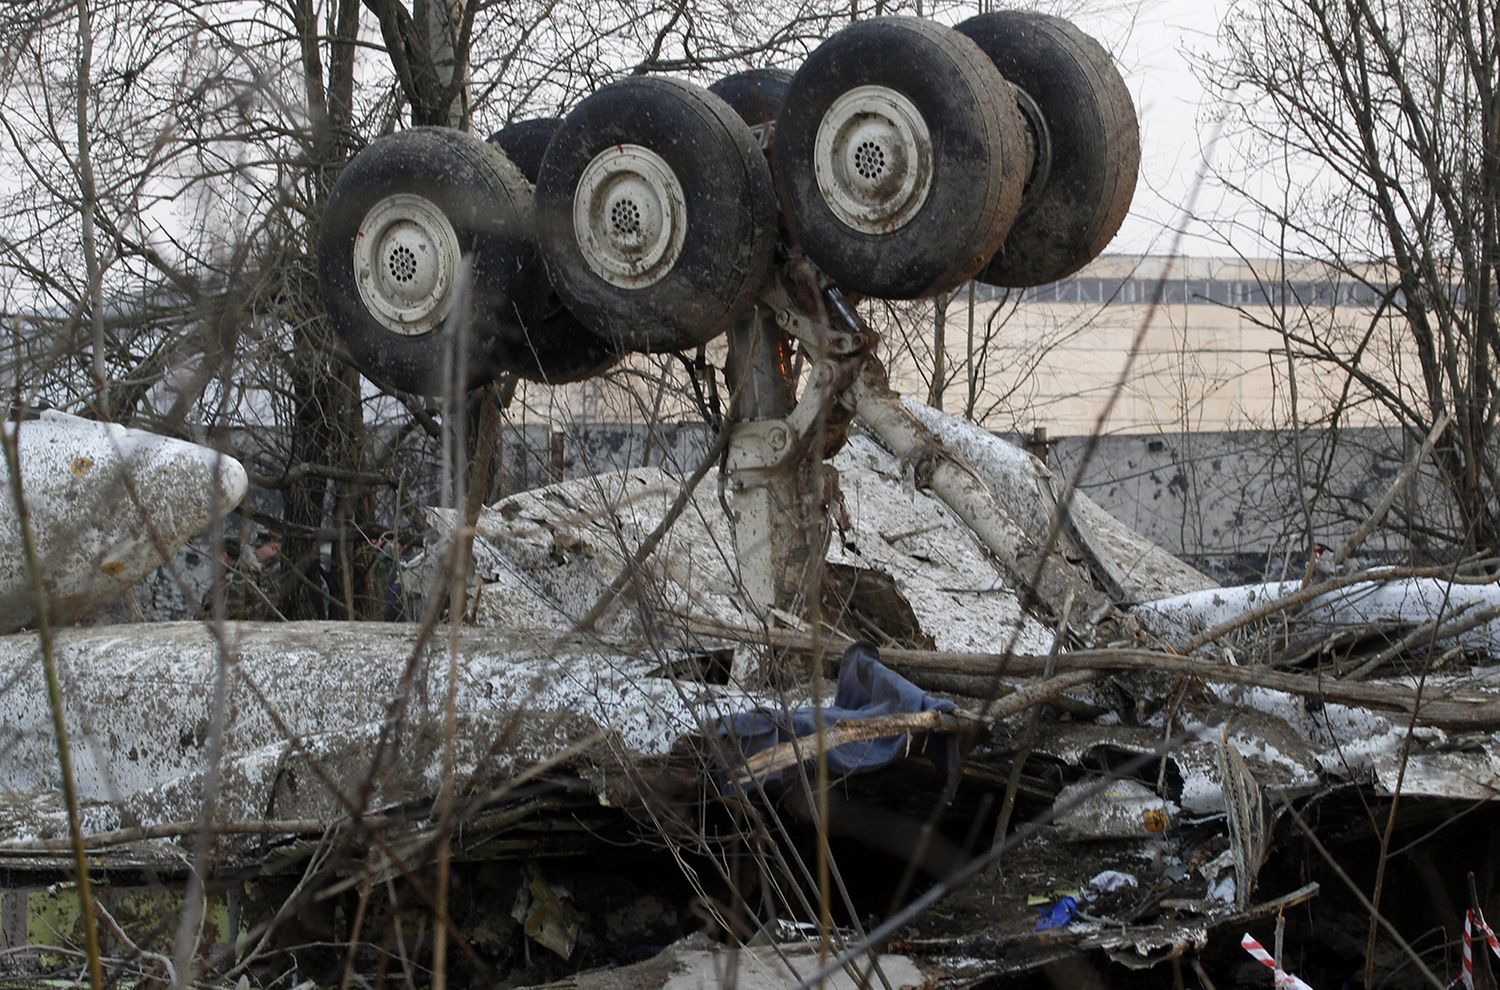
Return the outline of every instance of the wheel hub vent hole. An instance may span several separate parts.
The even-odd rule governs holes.
[[[636,239],[642,234],[641,213],[639,206],[632,200],[619,200],[612,205],[610,212],[610,221],[617,235],[626,239]]]
[[[883,174],[886,168],[886,155],[884,149],[872,141],[865,141],[856,148],[854,159],[855,168],[859,175],[867,180],[875,180]]]
[[[417,261],[414,252],[405,245],[396,245],[389,254],[387,261],[389,270],[393,279],[400,283],[410,283],[417,273]]]

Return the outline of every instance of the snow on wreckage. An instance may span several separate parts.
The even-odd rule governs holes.
[[[704,927],[721,946],[797,940],[829,910],[834,964],[773,945],[744,953],[785,983],[836,964],[853,980],[875,940],[906,953],[880,970],[955,988],[1091,950],[1136,966],[1212,948],[1211,929],[1238,952],[1238,928],[1318,894],[1287,856],[1308,816],[1350,795],[1490,801],[1496,791],[1493,584],[1383,573],[1325,588],[1221,589],[1129,530],[1030,457],[972,426],[898,398],[884,380],[871,332],[844,293],[922,298],[976,276],[1004,285],[1039,284],[1076,270],[1108,242],[1128,206],[1139,154],[1128,93],[1099,46],[1059,19],[1007,11],[948,29],[916,19],[875,18],[834,35],[790,79],[774,72],[710,92],[658,79],[606,86],[556,126],[533,168],[459,132],[414,131],[372,144],[334,189],[319,264],[332,321],[368,375],[419,392],[476,384],[505,371],[548,382],[589,375],[630,351],[677,350],[728,333],[736,411],[712,457],[688,477],[646,468],[565,482],[506,498],[474,519],[464,600],[445,625],[202,623],[58,628],[51,636],[91,865],[116,877],[175,876],[212,864],[228,903],[217,939],[228,942],[281,916],[245,891],[288,875],[339,893],[413,874],[445,844],[505,894],[516,925],[496,934],[492,896],[471,914],[476,962],[525,979],[533,942],[574,966]],[[135,576],[244,494],[243,471],[210,451],[135,437],[142,450],[162,450],[186,511],[158,504],[148,458],[119,457],[113,496],[142,518],[126,556],[64,514],[33,511],[38,559],[5,544],[6,595],[34,606],[36,577],[61,621],[77,620],[112,592],[95,575]],[[12,871],[3,934],[7,951],[27,945],[69,848],[39,636],[25,631],[0,640],[0,856]],[[628,847],[682,866],[684,894],[633,937],[592,897]],[[32,510],[69,503],[87,482],[77,453],[35,458],[47,419],[19,427],[21,487]],[[426,585],[436,615],[471,527],[434,508]],[[900,868],[838,872],[836,904],[821,905],[802,848],[828,846]],[[678,943],[639,985],[667,985],[681,966],[717,966],[722,954]],[[1324,655],[1330,628],[1368,633],[1356,663]],[[809,370],[800,382],[780,370],[795,347]],[[743,856],[750,895],[722,864]],[[359,935],[342,929],[314,940],[339,946]],[[820,679],[842,655],[837,694]],[[90,425],[115,446],[130,435]],[[511,300],[541,280],[546,294]]]
[[[1322,793],[1342,781],[1393,790],[1403,743],[1409,747],[1404,790],[1414,796],[1490,798],[1496,773],[1490,739],[1419,725],[1408,741],[1407,717],[1324,701],[1311,682],[1301,694],[1259,687],[1209,656],[1195,661],[1209,687],[1170,712],[1173,687],[1150,675],[1077,686],[1058,701],[1071,716],[1028,734],[1026,714],[1001,718],[1010,698],[1024,697],[1053,639],[1004,584],[1003,570],[946,505],[910,485],[900,461],[861,436],[835,458],[852,525],[830,547],[829,562],[887,575],[936,650],[885,650],[911,678],[941,682],[943,667],[921,661],[968,657],[1021,631],[1007,682],[1018,690],[987,705],[984,694],[951,694],[967,756],[959,781],[967,790],[1005,764],[1018,743],[1070,784],[1053,788],[1054,825],[1023,840],[1027,853],[972,888],[1009,904],[1009,911],[985,910],[984,939],[1006,932],[1004,958],[984,960],[971,931],[930,934],[949,950],[934,968],[1027,968],[1059,950],[1039,944],[1027,896],[1074,889],[1084,909],[1068,925],[1070,951],[1093,945],[1114,952],[1204,940],[1211,925],[1249,917],[1254,872],[1235,871],[1254,835],[1230,836],[1226,779],[1244,796]],[[767,649],[746,630],[754,614],[735,589],[731,533],[712,492],[702,492],[640,569],[635,588],[595,637],[578,638],[571,627],[655,527],[677,484],[658,470],[571,481],[513,497],[482,513],[477,526],[475,616],[506,627],[459,632],[454,690],[459,726],[452,763],[468,794],[500,789],[540,767],[568,771],[621,805],[643,798],[630,784],[672,764],[673,747],[686,740],[717,754],[701,730],[754,708],[795,713],[798,699],[716,685],[693,674],[718,643],[743,650]],[[249,825],[289,831],[278,843],[363,815],[389,829],[432,827],[423,810],[443,782],[443,702],[449,695],[446,641],[408,672],[416,630],[403,626],[297,623],[230,626],[237,662],[231,681],[218,806],[227,863],[251,864],[266,856],[266,835]],[[56,638],[87,826],[101,865],[179,869],[181,844],[201,815],[212,689],[221,653],[210,628],[192,624],[62,629]],[[15,865],[59,863],[65,833],[34,634],[17,634],[8,642],[3,724],[7,726],[3,855]],[[1044,466],[1007,448],[969,460],[976,475],[1015,487],[1053,484]],[[1133,775],[1112,779],[1088,768],[1157,752],[1170,736],[1165,788]],[[1102,921],[1145,887],[1165,906],[1147,922],[1120,929]],[[370,771],[395,699],[405,699],[401,730],[380,773]],[[1461,685],[1493,711],[1482,683],[1460,669],[1432,691],[1434,704]],[[926,413],[956,442],[990,448],[990,437]],[[1110,557],[1111,568],[1127,575],[1160,552],[1137,542],[1134,558]],[[1130,534],[1118,525],[1100,545],[1127,546]],[[1136,884],[1093,882],[1109,870],[1135,878]],[[878,785],[861,794],[872,808],[889,802]],[[370,777],[368,794],[329,786]],[[1124,709],[1111,694],[1127,683],[1136,703]],[[973,794],[959,793],[955,813],[973,813]],[[677,649],[639,650],[646,634]],[[1168,608],[1169,600],[1134,609],[1143,617]],[[1065,650],[1052,659],[1061,673],[1073,652]],[[993,738],[973,740],[994,719]],[[903,536],[931,526],[919,543]]]

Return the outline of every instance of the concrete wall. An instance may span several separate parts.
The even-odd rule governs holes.
[[[1367,388],[1337,370],[1336,364],[1311,360],[1299,344],[1289,364],[1281,328],[1360,365],[1361,371],[1407,400],[1420,404],[1421,374],[1397,311],[1379,305],[1379,289],[1389,281],[1389,273],[1373,269],[1356,278],[1313,261],[1286,265],[1276,261],[1105,255],[1062,281],[1017,292],[971,283],[939,299],[886,303],[869,299],[858,308],[881,337],[877,350],[897,391],[927,401],[934,367],[943,367],[942,406],[998,431],[1047,427],[1055,436],[1093,433],[1106,406],[1111,410],[1102,432],[1117,434],[1286,428],[1294,373],[1299,414],[1303,423],[1316,422],[1341,405],[1341,425],[1378,426],[1392,421]],[[662,358],[629,358],[606,385],[598,379],[557,388],[523,387],[513,410],[554,423],[699,418],[680,376],[663,392]],[[707,347],[708,363],[722,367],[725,355],[722,337]]]
[[[1299,446],[1288,431],[1238,431],[1102,437],[1094,445],[1085,437],[1061,438],[1053,447],[1048,460],[1063,478],[1079,478],[1079,487],[1112,513],[1166,549],[1184,557],[1223,582],[1302,572],[1308,538],[1337,548],[1369,514],[1419,444],[1396,429],[1374,427],[1305,435]],[[1445,496],[1435,478],[1425,475],[1397,502],[1384,528],[1356,555],[1368,561],[1402,560],[1427,553],[1422,530],[1453,526]]]

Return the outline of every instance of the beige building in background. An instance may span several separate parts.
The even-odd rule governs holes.
[[[993,431],[1029,433],[1040,426],[1052,436],[1090,435],[1108,408],[1102,431],[1115,435],[1283,428],[1289,426],[1294,371],[1300,421],[1314,424],[1338,401],[1347,377],[1299,356],[1290,362],[1281,324],[1342,354],[1363,353],[1362,361],[1396,386],[1421,376],[1404,376],[1399,324],[1376,316],[1377,291],[1321,264],[1304,263],[1284,268],[1272,261],[1105,255],[1069,279],[1020,292],[976,284],[963,286],[947,299],[940,328],[936,301],[861,303],[861,313],[884,336],[880,351],[898,391],[931,402],[933,368],[942,367],[941,406],[949,413],[968,414]],[[511,411],[520,422],[670,422],[702,419],[687,395],[681,364],[672,359],[632,358],[607,378],[564,388],[531,387]],[[1384,420],[1369,402],[1361,402],[1341,417],[1345,426],[1381,425]],[[709,361],[723,367],[723,338],[709,345]],[[935,360],[940,339],[944,360]]]
[[[1387,388],[1421,387],[1401,321],[1379,315],[1384,272],[1359,280],[1311,263],[1282,270],[1271,262],[1112,256],[1100,259],[1070,279],[1018,293],[965,285],[943,304],[863,302],[860,313],[883,334],[879,349],[899,390],[919,400],[931,400],[933,367],[943,368],[940,406],[1003,435],[1047,430],[1053,464],[1110,512],[1156,543],[1229,583],[1303,572],[1309,517],[1319,539],[1334,546],[1345,539],[1412,457],[1416,439],[1380,416],[1365,387],[1352,388],[1337,362],[1358,359]],[[634,356],[603,378],[563,388],[527,387],[510,408],[507,476],[515,487],[642,462],[686,473],[700,463],[709,441],[680,356]],[[1443,485],[1428,475],[1404,494],[1395,516],[1440,529],[1454,524]],[[1370,559],[1401,560],[1421,542],[1397,525],[1364,544]],[[1334,432],[1324,415],[1347,390],[1348,396]],[[720,340],[707,348],[707,363],[722,368],[725,348]],[[1301,434],[1290,431],[1293,376]],[[1106,408],[1110,411],[1098,446],[1088,442]],[[1323,361],[1302,357],[1309,344],[1324,346]],[[1282,325],[1298,343],[1290,362]],[[700,385],[721,381],[717,368],[708,368]]]
[[[1404,363],[1397,324],[1377,316],[1376,290],[1319,264],[1304,263],[1284,270],[1276,262],[1225,259],[1104,256],[1064,281],[1020,292],[979,285],[961,288],[947,303],[943,336],[946,374],[940,404],[951,413],[968,411],[992,430],[1026,432],[1041,426],[1054,436],[1091,434],[1108,408],[1103,432],[1117,434],[1271,428],[1290,425],[1291,372],[1295,370],[1300,419],[1311,422],[1326,414],[1341,393],[1346,377],[1300,357],[1289,363],[1281,326],[1351,355],[1368,333],[1363,360],[1389,382],[1400,382]],[[935,309],[930,302],[914,313],[909,306],[891,331],[885,355],[899,389],[912,396],[930,397],[936,328]],[[1384,420],[1366,403],[1348,412],[1345,425],[1377,425]]]

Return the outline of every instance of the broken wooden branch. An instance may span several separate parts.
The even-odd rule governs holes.
[[[1397,499],[1416,475],[1422,464],[1431,453],[1436,443],[1453,419],[1452,411],[1443,410],[1414,456],[1408,460],[1376,506],[1336,552],[1331,563],[1336,569],[1347,561],[1354,552],[1382,523]]]
[[[1078,671],[1051,677],[1017,690],[991,702],[979,713],[961,709],[951,713],[932,710],[922,712],[898,713],[866,719],[846,720],[825,728],[823,738],[827,750],[849,743],[914,733],[978,733],[986,731],[994,722],[1024,712],[1098,676],[1095,671]],[[800,737],[748,756],[739,770],[737,781],[743,787],[817,756],[811,737]]]
[[[980,714],[984,722],[991,723],[1019,714],[1043,703],[1051,701],[1067,691],[1080,686],[1096,678],[1099,672],[1092,670],[1081,670],[1050,676],[1044,676],[1042,680],[1018,688],[988,702]]]
[[[1209,682],[1267,688],[1319,701],[1398,712],[1415,718],[1418,724],[1448,729],[1500,729],[1500,695],[1436,691],[1430,684],[1420,696],[1416,690],[1399,684],[1342,681],[1313,674],[1297,674],[1260,667],[1242,667],[1212,660],[1192,658],[1166,652],[1132,648],[1105,648],[1058,653],[1054,661],[1058,672],[1078,671],[1155,673],[1190,677]],[[881,650],[881,661],[921,685],[923,673],[971,679],[975,693],[994,683],[996,677],[1019,680],[1042,676],[1049,658],[1041,655],[939,651],[886,647]],[[694,624],[701,633],[747,642],[760,642],[784,649],[827,651],[831,664],[846,641],[842,637],[818,636],[785,631],[766,631],[706,622]]]
[[[1210,682],[1267,688],[1315,700],[1392,711],[1415,717],[1419,724],[1455,729],[1492,729],[1500,727],[1500,696],[1477,693],[1435,693],[1430,685],[1420,697],[1416,690],[1402,685],[1360,682],[1351,683],[1313,675],[1294,674],[1257,667],[1241,667],[1150,650],[1118,648],[1065,652],[1056,657],[1057,670],[1129,671],[1187,676]],[[882,652],[882,660],[901,672],[924,669],[987,676],[998,666],[1012,677],[1037,676],[1047,659],[1039,656],[962,653],[890,649]]]
[[[846,720],[825,728],[823,734],[824,744],[828,750],[850,743],[915,733],[951,733],[976,730],[984,725],[974,713],[962,712],[948,713],[936,710],[896,713],[875,718]],[[745,759],[737,774],[737,783],[744,787],[817,756],[817,748],[811,735],[796,738],[756,753]]]
[[[1500,617],[1500,605],[1474,611],[1474,602],[1459,607],[1452,612],[1415,627],[1409,633],[1359,664],[1345,676],[1344,680],[1351,682],[1358,681],[1385,664],[1425,641],[1431,646],[1438,642],[1456,637],[1485,625]]]
[[[1449,582],[1455,585],[1474,585],[1495,584],[1496,578],[1492,575],[1469,577],[1457,574],[1452,566],[1418,568],[1381,568],[1367,572],[1338,575],[1317,583],[1305,585],[1296,591],[1268,599],[1264,604],[1224,620],[1181,643],[1173,643],[1174,647],[1184,653],[1189,653],[1279,613],[1295,609],[1332,592],[1362,584],[1373,584],[1415,578],[1427,578]]]

